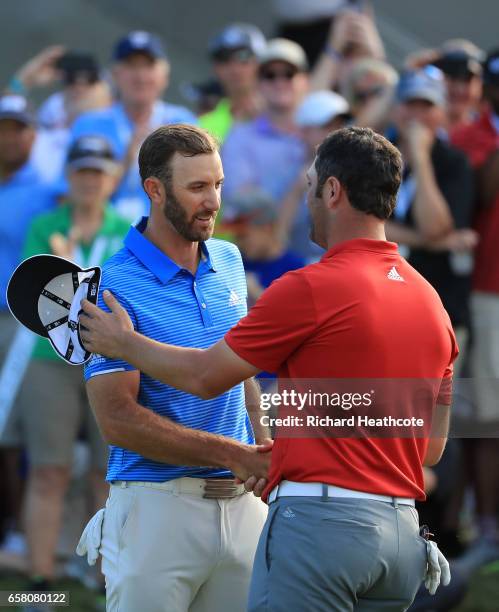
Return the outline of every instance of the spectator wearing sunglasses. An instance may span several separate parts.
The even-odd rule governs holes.
[[[397,72],[391,65],[380,59],[364,58],[354,62],[350,70],[341,83],[340,90],[348,102],[356,124],[365,127],[369,127],[382,133],[387,126],[396,88],[399,78]]]
[[[482,94],[482,62],[484,55],[482,51],[471,42],[463,39],[452,39],[442,45],[439,58],[432,63],[443,71],[445,78],[448,104],[447,111],[448,129],[452,129],[469,124],[477,118]]]
[[[224,197],[228,199],[238,192],[253,189],[259,189],[265,192],[279,205],[285,195],[294,183],[304,164],[306,151],[295,122],[295,112],[308,87],[307,62],[304,51],[298,44],[286,39],[277,38],[269,41],[265,50],[260,57],[259,73],[259,88],[266,107],[266,111],[251,122],[234,126],[227,138],[222,150],[222,155],[225,171]]]
[[[245,121],[255,118],[262,109],[262,100],[257,85],[257,74],[258,66],[257,55],[265,48],[265,39],[263,34],[255,25],[235,23],[228,26],[212,39],[209,46],[209,51],[213,66],[213,70],[225,93],[225,97],[219,101],[213,110],[201,116],[199,123],[222,143],[235,121]]]

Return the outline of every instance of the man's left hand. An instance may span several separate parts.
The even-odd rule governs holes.
[[[107,313],[87,300],[83,300],[81,304],[83,312],[79,317],[81,338],[86,349],[90,352],[100,354],[110,358],[124,359],[124,343],[127,332],[133,331],[133,325],[127,312],[110,292],[106,290],[103,293],[104,301],[112,312]]]

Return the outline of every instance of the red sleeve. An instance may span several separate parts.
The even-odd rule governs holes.
[[[476,168],[480,166],[486,161],[488,157],[497,147],[497,138],[495,133],[490,130],[484,129],[483,125],[486,119],[483,115],[478,121],[472,124],[457,128],[450,134],[450,140],[453,145],[464,152],[467,156],[472,167]]]
[[[307,339],[316,328],[316,314],[310,287],[302,270],[289,272],[276,281],[264,292],[248,314],[233,328],[226,334],[225,341],[236,354],[259,369],[271,372],[277,372],[279,368],[298,347]]]
[[[449,330],[450,331],[452,346],[452,351],[449,364],[446,368],[440,384],[440,387],[437,399],[437,404],[441,405],[450,406],[452,402],[453,367],[453,364],[459,353],[458,344],[451,326]]]

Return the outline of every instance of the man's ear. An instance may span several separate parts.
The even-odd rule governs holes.
[[[327,207],[331,209],[336,208],[337,205],[341,196],[342,188],[340,183],[336,177],[332,176],[326,180],[324,185],[323,192],[323,196],[325,200]]]
[[[152,204],[163,204],[165,200],[165,191],[164,186],[158,178],[154,177],[147,177],[144,182],[144,189],[149,197]]]

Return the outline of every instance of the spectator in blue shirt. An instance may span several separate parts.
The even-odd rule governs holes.
[[[113,76],[119,95],[119,100],[107,109],[85,113],[78,118],[73,125],[71,137],[72,141],[83,135],[101,135],[111,141],[118,157],[124,164],[124,174],[113,199],[118,212],[133,221],[149,211],[149,202],[142,188],[138,169],[137,158],[139,147],[146,136],[159,126],[172,123],[196,123],[196,117],[186,108],[165,103],[160,97],[168,85],[170,66],[160,39],[155,35],[141,31],[134,31],[119,41],[115,47],[113,57],[114,61]]]
[[[230,202],[230,209],[234,216],[232,221],[229,225],[234,232],[235,242],[242,254],[247,279],[249,307],[253,305],[266,288],[275,280],[287,272],[305,266],[305,260],[300,256],[287,248],[277,234],[277,225],[278,213],[274,201],[263,192],[254,190],[237,194]],[[304,226],[304,232],[308,234],[309,228]]]
[[[30,346],[23,344],[24,336],[9,353],[15,357],[15,365],[11,358],[8,367],[6,362],[16,329],[16,322],[8,310],[6,300],[6,288],[11,274],[19,263],[27,229],[33,217],[54,205],[54,199],[48,188],[42,184],[40,177],[29,160],[36,134],[34,118],[30,113],[25,98],[17,95],[6,95],[0,99],[0,203],[2,218],[0,226],[0,372],[4,375],[8,373],[9,386],[0,403],[0,441],[2,461],[6,460],[10,466],[10,478],[6,479],[6,494],[2,501],[8,513],[9,530],[4,544],[19,537],[17,533],[19,516],[21,484],[14,467],[18,458],[17,448],[20,442],[17,427],[18,416],[13,408],[15,395],[30,355]]]
[[[35,122],[29,111],[25,98],[15,95],[8,95],[0,98],[0,199],[3,220],[0,226],[0,310],[4,313],[7,309],[5,293],[10,276],[19,262],[27,228],[33,217],[54,205],[53,193],[42,181],[30,161],[30,156],[36,135]]]
[[[229,200],[235,194],[249,188],[259,188],[266,192],[279,204],[296,179],[304,164],[306,152],[294,120],[294,114],[298,105],[308,86],[307,63],[303,49],[294,42],[284,39],[272,39],[268,44],[260,58],[259,75],[260,88],[267,111],[251,122],[235,126],[228,135],[222,150],[222,157],[227,178],[224,187],[224,199]],[[226,209],[226,213],[230,215],[230,210]]]

